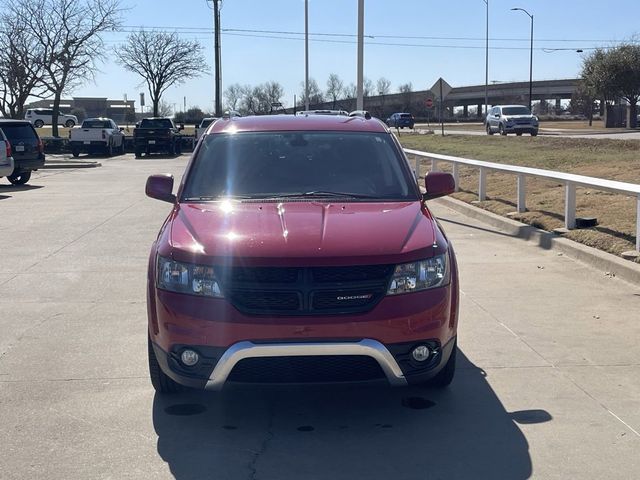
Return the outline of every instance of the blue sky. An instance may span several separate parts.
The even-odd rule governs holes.
[[[374,36],[365,47],[365,76],[374,81],[383,76],[392,81],[392,92],[402,83],[412,82],[415,90],[427,89],[441,76],[453,86],[483,84],[485,77],[485,4],[483,0],[406,0],[394,2],[387,0],[365,0],[365,34]],[[534,79],[570,78],[579,74],[582,56],[573,50],[612,45],[640,33],[640,2],[636,0],[490,0],[490,81],[528,81],[530,19],[522,12],[509,11],[513,7],[523,7],[534,15]],[[279,81],[285,88],[284,104],[291,105],[304,77],[304,43],[301,35],[238,32],[232,30],[260,30],[286,32],[304,32],[304,0],[222,0],[222,28],[223,86],[235,83],[256,85],[270,80]],[[123,19],[127,30],[143,27],[179,32],[182,37],[199,40],[203,44],[211,72],[213,64],[212,12],[205,0],[122,0],[129,9]],[[337,73],[347,84],[356,81],[356,46],[354,37],[313,36],[310,45],[310,74],[324,89],[329,73]],[[310,32],[355,35],[357,26],[357,0],[309,0]],[[112,60],[99,65],[100,70],[94,81],[72,92],[74,96],[103,96],[138,100],[141,79],[125,71]],[[185,95],[188,107],[196,105],[206,110],[213,107],[213,75],[205,75],[168,90],[164,100],[180,109]],[[127,38],[125,32],[112,32],[105,36],[107,51],[112,51]],[[382,36],[433,37],[439,38],[391,38]],[[412,46],[379,44],[408,44]]]

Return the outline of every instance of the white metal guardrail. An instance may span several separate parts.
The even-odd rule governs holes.
[[[415,156],[415,173],[419,176],[421,159],[431,159],[431,171],[438,171],[438,162],[451,163],[457,191],[458,189],[459,166],[462,165],[479,168],[478,199],[483,202],[486,198],[486,180],[488,171],[497,171],[515,175],[517,180],[517,211],[521,213],[526,211],[526,177],[535,177],[553,180],[565,183],[565,205],[564,220],[566,229],[573,229],[576,225],[576,187],[579,186],[637,197],[636,218],[636,251],[640,252],[640,185],[555,171],[488,162],[409,149],[404,149],[406,154]]]

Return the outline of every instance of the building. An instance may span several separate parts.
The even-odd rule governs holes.
[[[61,99],[60,110],[64,113],[73,113],[74,110],[82,110],[86,113],[85,118],[98,117],[106,117],[111,118],[118,123],[126,123],[128,119],[135,122],[135,101],[131,100],[110,100],[105,97],[74,97],[71,99]],[[26,109],[41,108],[53,108],[53,99],[46,99],[34,102],[25,106]],[[82,121],[83,117],[78,119]]]

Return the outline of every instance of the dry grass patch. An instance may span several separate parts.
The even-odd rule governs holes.
[[[481,160],[553,170],[640,184],[640,141],[634,140],[580,139],[544,137],[494,137],[405,135],[400,136],[401,143],[408,148]],[[637,198],[585,188],[577,188],[577,217],[597,217],[599,226],[589,229],[572,230],[565,236],[581,243],[618,255],[624,251],[635,249],[636,218]],[[549,231],[564,226],[564,184],[543,179],[527,178],[527,212],[511,217]],[[489,173],[487,180],[487,200],[477,205],[502,216],[515,211],[516,191],[516,176],[500,173]],[[476,201],[478,189],[478,170],[461,166],[459,181],[460,191],[453,196],[467,202]],[[429,166],[427,161],[423,161],[421,171],[426,172]],[[451,171],[445,162],[439,164],[440,168]]]

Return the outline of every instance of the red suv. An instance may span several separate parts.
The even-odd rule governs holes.
[[[149,366],[152,384],[159,393],[177,392],[185,387],[218,390],[228,382],[275,383],[386,381],[392,385],[423,384],[447,386],[454,376],[459,292],[456,258],[445,234],[424,201],[451,193],[455,187],[451,174],[432,172],[425,177],[426,194],[421,192],[400,145],[383,122],[368,117],[312,116],[270,116],[220,119],[210,126],[194,152],[175,196],[172,175],[152,175],[146,183],[147,196],[172,203],[172,209],[152,247],[148,271]]]

